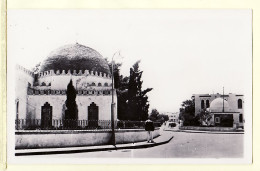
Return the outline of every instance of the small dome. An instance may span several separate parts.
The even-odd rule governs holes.
[[[64,71],[72,70],[70,71],[77,70],[75,71],[83,70],[81,71],[87,70],[97,72],[95,71],[100,72],[108,74],[110,74],[110,70],[107,62],[102,56],[102,55],[95,50],[89,47],[76,43],[77,44],[67,45],[63,46],[51,52],[46,59],[42,63],[40,70],[41,72],[43,71],[54,70],[54,71],[61,70],[59,71],[66,70]]]
[[[213,100],[210,104],[210,111],[213,112],[223,112],[223,99],[221,98],[217,98]],[[229,104],[225,99],[224,101],[224,111],[227,112],[229,111]]]

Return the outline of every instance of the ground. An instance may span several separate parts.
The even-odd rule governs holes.
[[[174,132],[173,134],[174,138],[170,142],[166,144],[148,148],[140,149],[134,149],[118,150],[95,152],[80,153],[68,154],[58,154],[54,156],[56,157],[68,158],[73,157],[79,157],[86,158],[84,157],[95,158],[105,158],[109,157],[122,158],[236,158],[243,157],[243,134],[219,134],[197,133]]]

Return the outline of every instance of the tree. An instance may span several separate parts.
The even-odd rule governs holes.
[[[191,100],[187,100],[183,101],[181,105],[180,112],[184,112],[194,116],[195,112],[195,100],[193,99]]]
[[[34,80],[33,84],[34,86],[38,86],[39,85],[38,78],[38,74],[40,70],[41,63],[37,63],[39,64],[36,64],[34,68],[32,68],[32,72],[34,73]]]
[[[200,125],[207,126],[209,126],[211,124],[210,121],[212,117],[212,116],[209,111],[208,111],[205,109],[203,109],[198,116],[198,119],[200,123]]]
[[[187,100],[183,101],[181,105],[179,119],[182,120],[183,120],[183,125],[186,126],[192,125],[196,126],[194,125],[199,125],[199,123],[197,119],[195,119],[195,100],[193,99],[191,100]]]
[[[150,118],[152,121],[156,121],[158,118],[159,113],[157,109],[152,109],[151,113],[150,114]]]
[[[118,119],[123,120],[146,120],[148,117],[148,112],[149,106],[147,93],[152,90],[152,88],[148,88],[144,90],[142,90],[142,85],[143,81],[141,81],[142,73],[143,72],[139,70],[139,65],[140,61],[137,61],[130,69],[130,75],[129,77],[121,75],[120,72],[120,67],[123,65],[120,63],[115,63],[113,66],[113,71],[112,70],[112,62],[108,62],[108,64],[110,68],[111,73],[113,72],[114,75],[114,85],[117,93],[118,105]]]
[[[69,122],[65,124],[67,128],[68,127],[72,127],[70,126],[74,127],[77,126],[78,112],[76,101],[75,102],[76,96],[76,91],[73,85],[72,81],[71,79],[67,87],[67,91],[66,93],[67,95],[66,106],[67,109],[65,111],[65,120],[75,120],[73,121],[67,121]]]
[[[34,68],[32,68],[32,72],[36,74],[38,74],[40,70],[41,62],[37,63],[39,64],[36,64]]]
[[[160,114],[158,110],[156,109],[152,109],[151,113],[150,114],[150,119],[155,122],[161,122],[162,123],[169,120],[169,116],[164,114]]]
[[[140,61],[139,59],[130,69],[130,74],[128,86],[128,109],[127,111],[129,120],[146,120],[148,117],[148,112],[149,106],[148,97],[146,94],[152,90],[152,88],[148,88],[144,90],[142,90],[142,85],[143,81],[141,79],[143,71],[140,71],[139,69],[139,65]]]

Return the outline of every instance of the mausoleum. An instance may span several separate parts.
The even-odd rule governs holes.
[[[66,93],[69,82],[71,81],[76,91],[76,104],[78,112],[76,118],[78,121],[91,120],[111,120],[112,87],[112,79],[110,70],[107,62],[99,52],[89,47],[77,43],[70,45],[66,45],[55,50],[48,55],[45,60],[41,63],[39,72],[35,73],[21,66],[16,66],[16,81],[15,86],[16,102],[16,120],[24,120],[24,122],[28,122],[28,120],[40,120],[38,121],[50,120],[44,124],[40,123],[41,126],[46,127],[53,126],[57,127],[63,125],[62,120],[65,120],[66,100]],[[116,92],[114,92],[115,108],[117,107],[117,99]],[[113,110],[115,111],[115,119],[117,119],[117,110]],[[81,126],[87,124],[87,123],[81,123]]]

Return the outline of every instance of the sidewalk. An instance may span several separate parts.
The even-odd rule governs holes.
[[[75,147],[57,148],[53,148],[33,149],[29,149],[15,150],[15,156],[35,155],[59,154],[74,153],[89,152],[102,151],[115,150],[128,149],[132,149],[147,148],[156,146],[168,143],[169,142],[170,142],[173,137],[173,133],[168,131],[162,131],[160,136],[154,139],[155,143],[147,143],[146,141],[142,142],[133,143],[123,144],[117,144],[116,146],[110,145],[91,146],[79,147]]]

